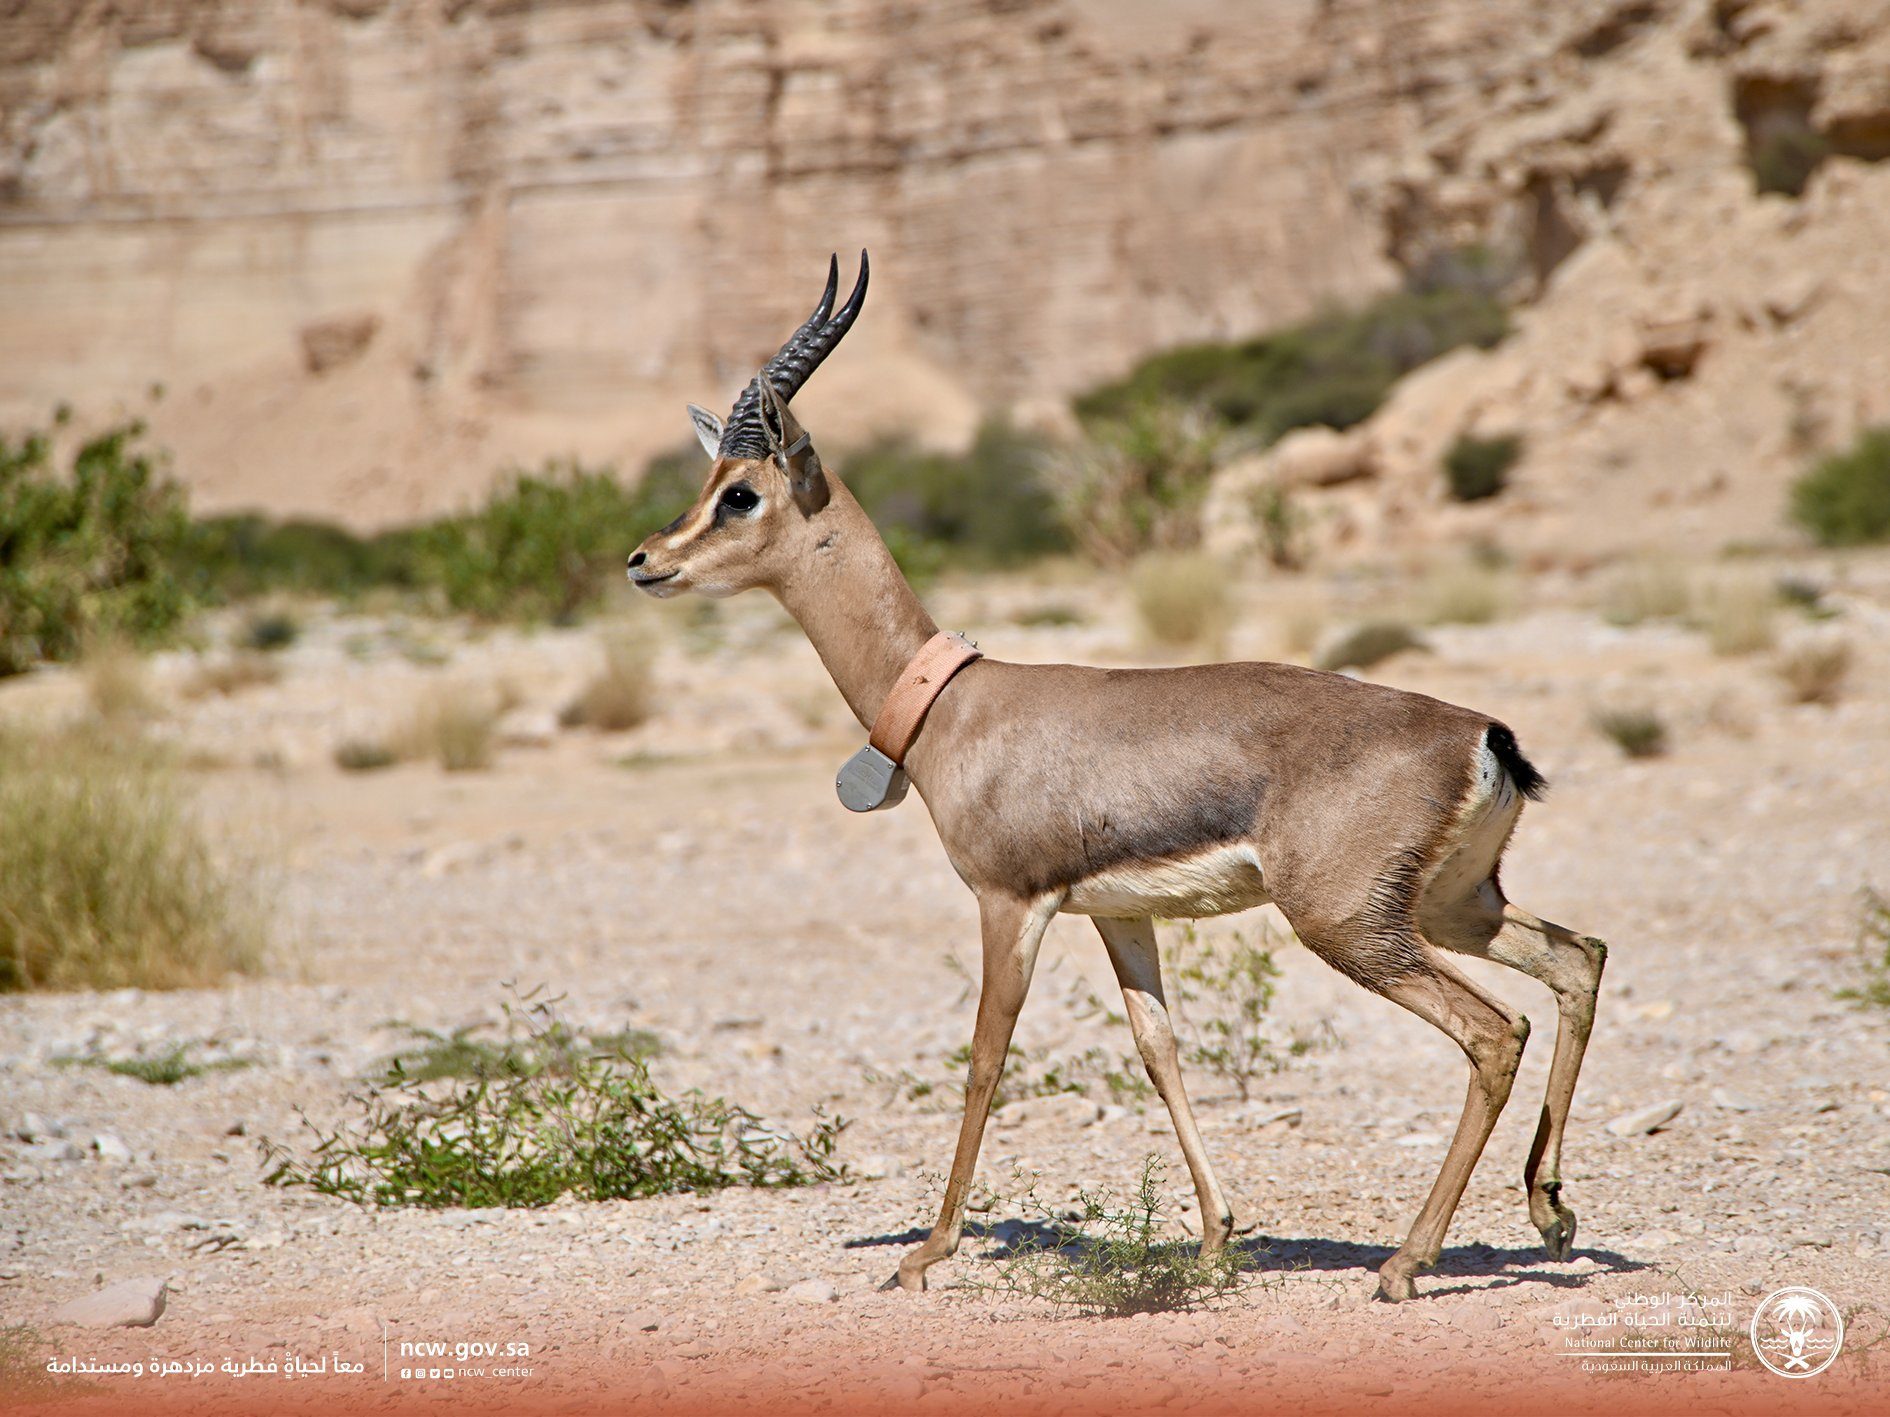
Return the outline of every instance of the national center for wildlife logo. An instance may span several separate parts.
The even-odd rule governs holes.
[[[1816,1289],[1796,1285],[1775,1292],[1764,1299],[1754,1312],[1749,1333],[1756,1357],[1771,1371],[1786,1378],[1809,1378],[1823,1372],[1834,1361],[1842,1345],[1844,1327],[1841,1314],[1829,1298]]]

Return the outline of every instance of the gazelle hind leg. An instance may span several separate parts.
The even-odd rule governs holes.
[[[1060,897],[1051,896],[1032,901],[988,897],[980,900],[983,947],[982,984],[977,1010],[961,1128],[938,1220],[925,1241],[904,1257],[895,1274],[883,1287],[923,1291],[928,1267],[956,1252],[961,1237],[966,1204],[989,1112],[1019,1013],[1028,990],[1042,937],[1060,902]]]
[[[1103,940],[1121,988],[1132,1034],[1151,1081],[1167,1106],[1198,1197],[1202,1226],[1201,1254],[1212,1257],[1223,1249],[1233,1230],[1233,1214],[1208,1159],[1182,1079],[1175,1037],[1165,1002],[1156,936],[1152,919],[1116,920],[1097,918],[1095,924]]]
[[[1558,1029],[1542,1111],[1525,1166],[1524,1177],[1531,1219],[1541,1234],[1548,1254],[1558,1260],[1569,1256],[1577,1229],[1577,1215],[1562,1199],[1560,1161],[1567,1120],[1593,1024],[1607,947],[1600,939],[1578,935],[1502,900],[1493,881],[1485,883],[1475,898],[1452,909],[1425,912],[1421,920],[1428,939],[1443,948],[1507,965],[1544,983],[1555,995],[1558,1008]]]

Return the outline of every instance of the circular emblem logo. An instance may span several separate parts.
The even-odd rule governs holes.
[[[1816,1289],[1796,1285],[1776,1291],[1761,1302],[1753,1315],[1749,1332],[1754,1353],[1771,1372],[1787,1378],[1813,1378],[1831,1365],[1841,1349],[1844,1328],[1841,1314],[1829,1298]]]

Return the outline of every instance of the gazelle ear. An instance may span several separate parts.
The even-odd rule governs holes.
[[[804,513],[811,515],[825,506],[830,496],[821,462],[811,443],[811,436],[801,427],[764,370],[758,377],[760,396],[760,421],[772,458],[787,479],[794,499]]]
[[[720,440],[723,432],[723,420],[705,408],[690,403],[687,408],[698,439],[711,458],[718,456]]]

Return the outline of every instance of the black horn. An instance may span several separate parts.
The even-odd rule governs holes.
[[[864,301],[870,274],[866,250],[862,250],[857,281],[845,304],[829,317],[837,290],[837,256],[831,259],[826,289],[816,309],[764,367],[761,376],[767,378],[783,401],[790,400],[824,359],[835,348],[857,318]],[[725,424],[718,450],[719,457],[762,458],[769,454],[758,379],[749,383],[736,401]]]

